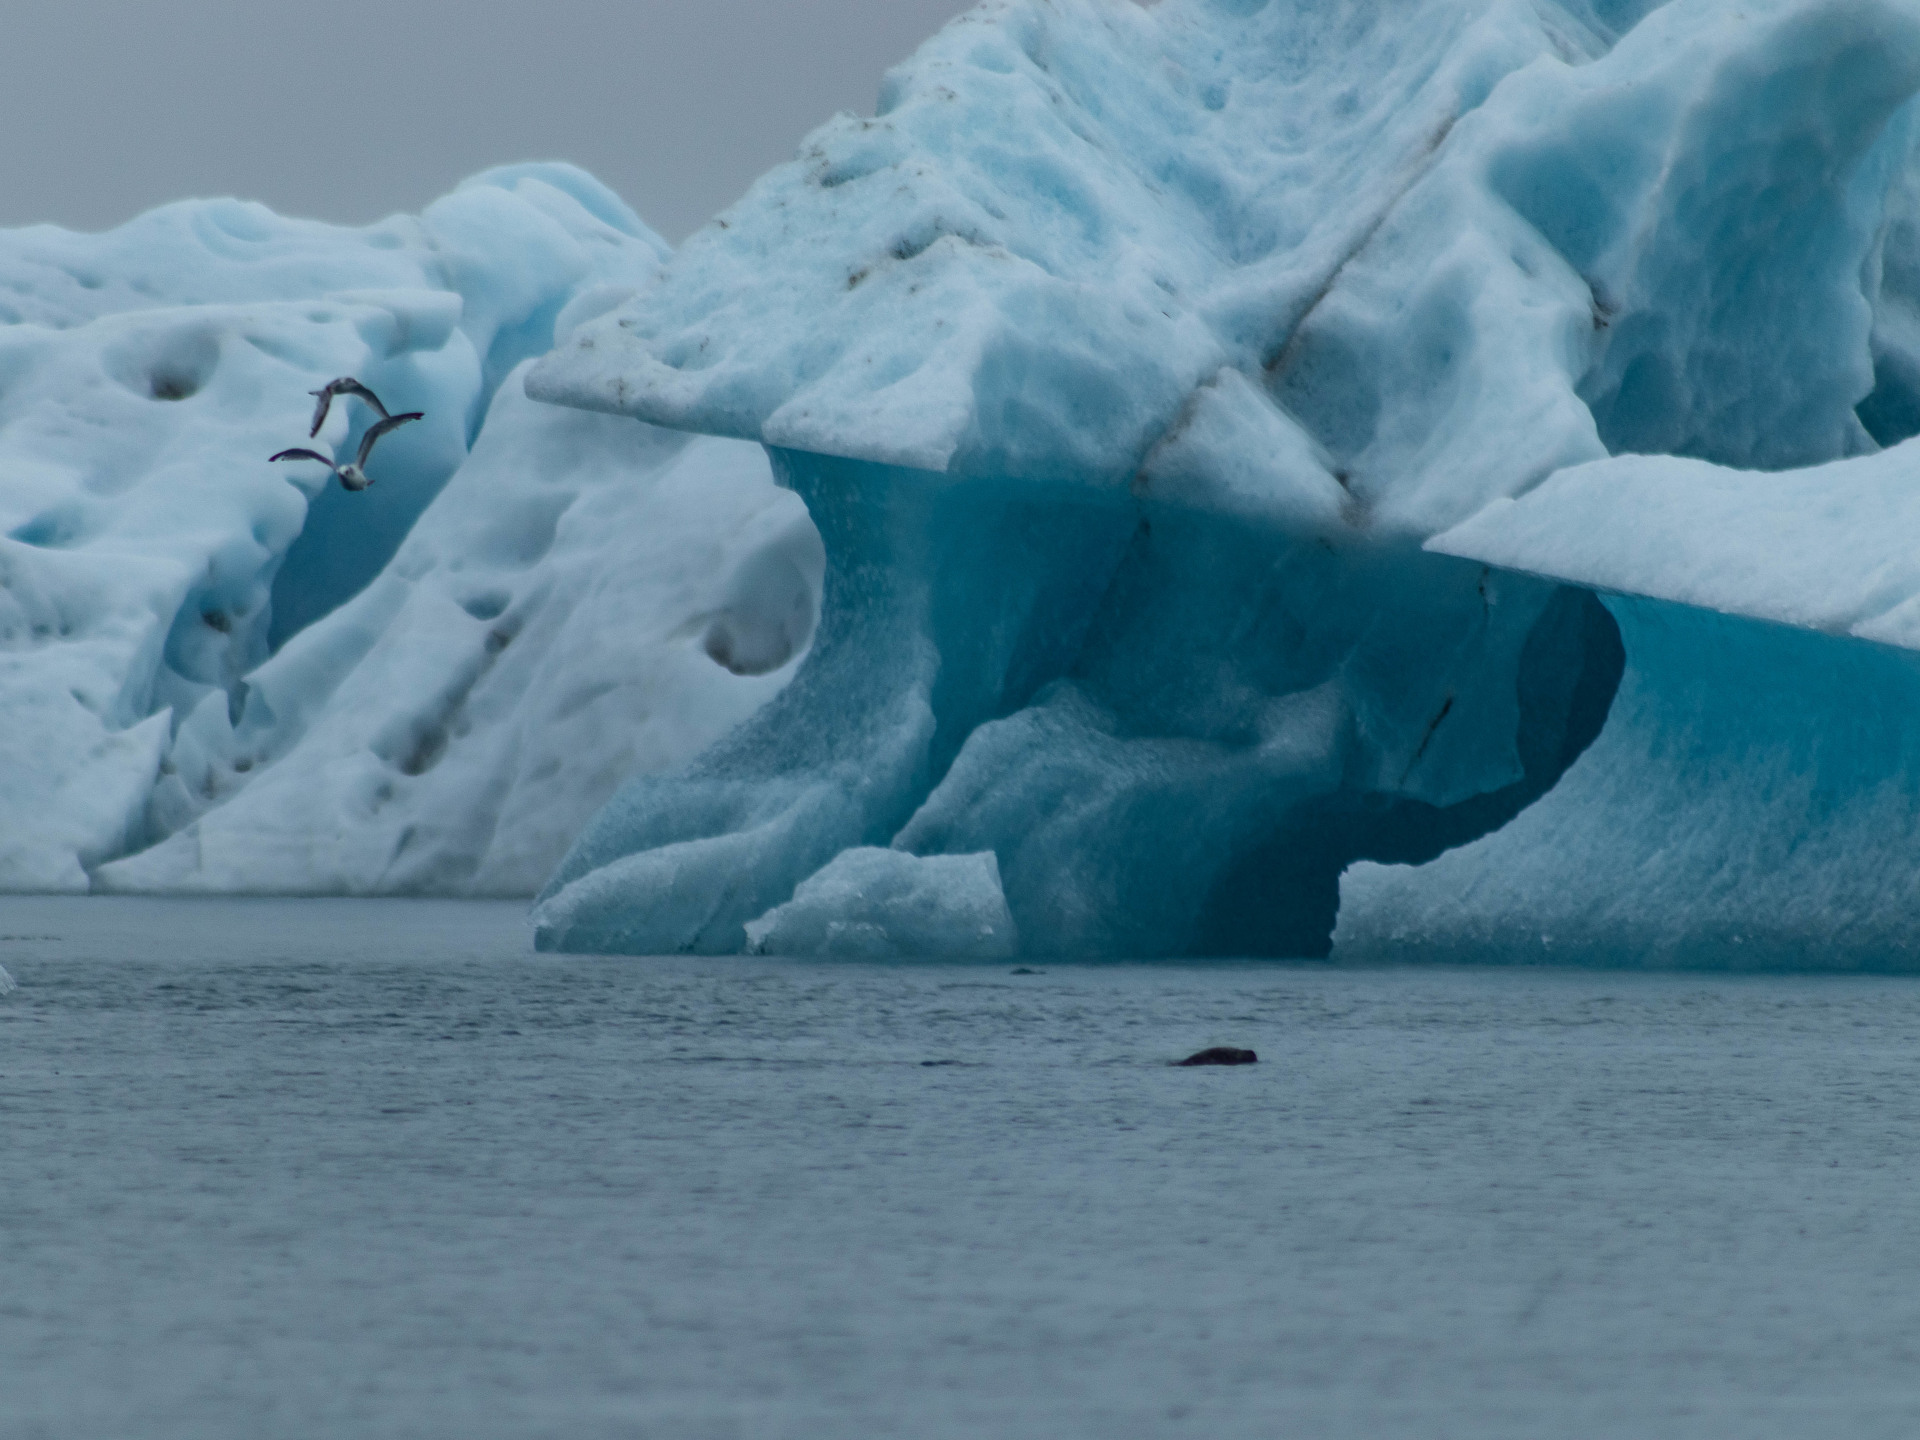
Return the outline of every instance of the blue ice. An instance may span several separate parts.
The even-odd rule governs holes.
[[[1842,606],[1791,600],[1836,586],[1909,464],[1895,443],[1920,423],[1911,106],[1920,78],[1920,14],[1894,3],[1519,5],[1441,0],[1383,11],[1172,0],[1149,9],[1065,0],[984,8],[956,21],[887,79],[875,119],[836,119],[669,261],[663,284],[586,327],[529,374],[536,397],[764,443],[819,525],[828,558],[819,637],[792,687],[689,769],[634,780],[588,826],[535,909],[543,946],[727,953],[840,855],[882,846],[920,857],[993,853],[1023,954],[1319,954],[1368,936],[1472,951],[1493,933],[1469,892],[1515,934],[1552,908],[1558,954],[1683,953],[1695,932],[1805,961],[1810,930],[1769,895],[1763,833],[1790,850],[1813,820],[1768,777],[1806,774],[1797,728],[1906,694],[1902,656],[1731,619],[1725,632],[1609,596],[1630,590],[1747,616],[1759,592],[1803,626]],[[1907,775],[1902,726],[1833,726],[1818,792],[1840,818],[1807,895],[1896,915],[1892,844],[1853,854]],[[1640,503],[1688,464],[1710,472],[1753,574],[1744,592],[1671,594],[1693,558]],[[1697,848],[1747,833],[1753,855],[1636,891],[1661,814],[1691,794],[1715,814]],[[1814,685],[1795,723],[1747,717],[1788,677]],[[1868,610],[1882,615],[1916,591],[1904,561],[1875,574]],[[1881,466],[1875,501],[1838,499],[1855,466]],[[1791,494],[1738,480],[1829,464]],[[1709,779],[1658,764],[1693,745]],[[1863,918],[1861,947],[1901,931]],[[1644,925],[1612,922],[1641,893]]]

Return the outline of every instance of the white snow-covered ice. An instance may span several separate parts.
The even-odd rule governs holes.
[[[772,695],[809,636],[819,583],[819,543],[797,499],[771,487],[762,456],[752,448],[534,404],[510,382],[495,399],[475,447],[385,569],[366,589],[249,673],[237,723],[223,691],[204,698],[182,723],[150,803],[151,828],[169,839],[94,871],[96,890],[308,893],[532,894],[599,803],[628,775],[683,763]]]
[[[531,894],[589,814],[630,773],[686,760],[765,700],[806,642],[818,596],[818,545],[798,500],[773,488],[760,450],[533,404],[521,392],[518,368],[578,322],[654,283],[667,248],[616,198],[580,171],[559,165],[509,167],[477,177],[421,214],[354,230],[286,219],[238,201],[182,202],[96,237],[42,227],[0,234],[0,493],[0,888]],[[314,464],[266,464],[267,455],[305,438],[313,388],[346,373],[427,418],[385,439],[372,460],[373,488],[349,495]],[[349,454],[370,412],[337,402],[318,443]]]

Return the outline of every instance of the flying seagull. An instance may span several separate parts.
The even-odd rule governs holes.
[[[316,436],[327,417],[333,398],[338,395],[351,395],[360,398],[375,410],[384,421],[390,414],[373,391],[351,376],[335,378],[322,388],[308,393],[318,398],[310,430],[310,438]]]
[[[295,448],[284,450],[268,458],[270,462],[294,459],[305,459],[319,462],[339,477],[343,487],[350,491],[364,490],[372,483],[364,468],[377,441],[388,432],[404,424],[423,418],[423,412],[410,412],[384,417],[368,429],[362,436],[355,461],[345,465],[336,465],[332,459],[311,449]]]

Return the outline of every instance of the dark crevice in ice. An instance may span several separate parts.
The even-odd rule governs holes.
[[[1221,878],[1209,901],[1200,937],[1199,953],[1309,957],[1329,955],[1339,901],[1339,875],[1358,859],[1397,864],[1423,864],[1449,849],[1494,832],[1547,792],[1600,733],[1623,674],[1625,655],[1616,623],[1589,591],[1568,587],[1557,592],[1527,638],[1519,674],[1520,724],[1516,741],[1525,776],[1509,786],[1443,808],[1404,797],[1346,791],[1316,798],[1285,818],[1268,841],[1243,852]],[[1302,845],[1302,835],[1316,837],[1317,843]]]

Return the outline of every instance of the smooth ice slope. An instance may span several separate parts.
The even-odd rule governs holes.
[[[1789,472],[1744,471],[1686,458],[1630,455],[1564,470],[1523,498],[1496,504],[1430,542],[1432,549],[1595,588],[1920,651],[1920,440],[1872,455]]]
[[[1339,871],[1355,860],[1420,862],[1500,826],[1553,785],[1599,729],[1623,666],[1620,630],[1585,589],[1555,589],[1559,571],[1423,551],[1429,537],[1611,451],[1654,450],[1748,468],[1821,464],[1900,438],[1912,401],[1910,106],[1920,76],[1920,10],[1891,0],[1692,1],[1599,9],[1455,0],[1391,7],[1005,0],[962,17],[888,78],[875,120],[836,120],[673,258],[662,285],[588,326],[530,374],[533,395],[769,443],[779,477],[807,499],[829,554],[820,640],[793,688],[683,776],[636,780],[589,827],[536,908],[542,944],[573,948],[739,950],[755,921],[848,847],[887,845],[919,855],[994,853],[1025,954],[1319,953],[1329,944]]]
[[[337,890],[531,891],[602,797],[632,768],[670,763],[698,750],[761,701],[811,625],[810,532],[794,499],[771,489],[759,451],[533,405],[507,377],[577,323],[653,283],[667,248],[607,190],[566,165],[488,171],[422,213],[355,230],[287,219],[234,200],[173,204],[101,236],[39,228],[0,234],[0,715],[0,889]],[[384,440],[372,463],[373,489],[348,495],[314,466],[265,463],[273,451],[305,440],[313,387],[348,372],[427,419]],[[319,444],[350,450],[366,412],[337,404]]]

